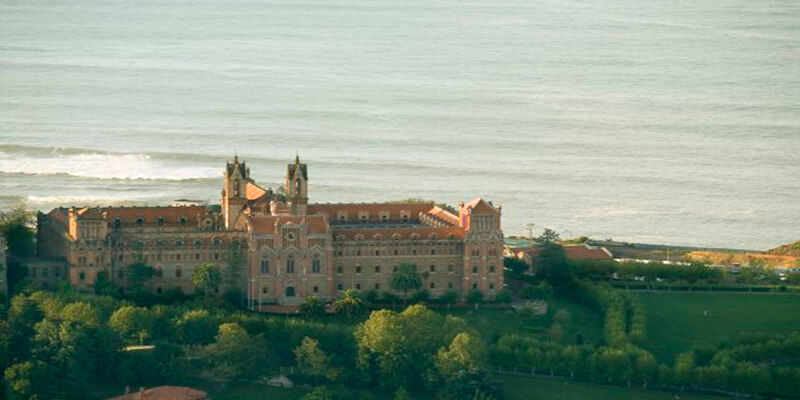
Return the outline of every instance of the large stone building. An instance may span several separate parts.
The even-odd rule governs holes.
[[[90,290],[102,270],[124,291],[126,284],[126,267],[140,260],[154,267],[157,273],[150,283],[157,294],[176,286],[190,292],[192,271],[201,263],[212,263],[225,271],[233,258],[243,260],[241,277],[228,279],[228,284],[245,292],[252,308],[260,304],[300,304],[310,294],[325,299],[335,298],[343,289],[389,291],[392,272],[401,263],[412,263],[425,278],[424,288],[435,298],[451,289],[462,295],[477,289],[490,299],[503,288],[503,234],[501,228],[501,209],[481,199],[476,199],[455,209],[430,203],[357,203],[339,204],[309,203],[308,168],[297,158],[287,166],[285,188],[277,192],[259,186],[251,177],[247,165],[235,158],[225,167],[221,203],[218,207],[187,203],[165,207],[59,208],[39,216],[39,254],[44,257],[60,257],[68,263],[68,279],[75,288]]]

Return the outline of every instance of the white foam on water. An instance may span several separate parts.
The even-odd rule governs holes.
[[[208,166],[198,166],[176,165],[156,160],[145,154],[94,153],[72,154],[60,154],[56,152],[48,156],[23,154],[9,154],[0,152],[0,172],[43,175],[64,174],[80,177],[102,179],[147,180],[169,180],[174,181],[196,179],[215,178],[219,176],[219,169]]]

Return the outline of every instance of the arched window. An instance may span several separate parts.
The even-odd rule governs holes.
[[[143,225],[144,223],[144,219],[141,217],[140,217],[136,219],[136,224],[139,225]]]
[[[294,256],[290,255],[289,255],[286,261],[286,273],[289,274],[294,274],[295,264]]]
[[[312,274],[316,274],[320,273],[321,269],[321,261],[318,255],[315,255],[313,259],[312,260]]]
[[[260,266],[261,272],[261,274],[268,274],[269,272],[269,260],[266,258],[262,258]]]

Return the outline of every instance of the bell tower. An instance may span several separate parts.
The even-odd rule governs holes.
[[[291,215],[306,215],[308,200],[308,177],[306,164],[300,163],[299,156],[296,156],[294,163],[287,165],[287,177],[286,183],[287,201],[291,209]]]
[[[246,191],[246,185],[249,178],[249,169],[244,162],[239,162],[237,155],[231,162],[227,162],[224,174],[224,180],[222,194],[222,205],[224,218],[225,228],[230,230],[235,228],[237,220],[247,204]]]

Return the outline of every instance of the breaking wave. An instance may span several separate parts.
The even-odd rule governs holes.
[[[147,180],[167,180],[174,181],[216,178],[220,177],[220,168],[211,165],[205,166],[196,166],[162,160],[147,154],[114,153],[80,149],[47,148],[4,145],[0,147],[0,172],[7,173],[46,175],[64,174],[79,177],[100,179]]]

